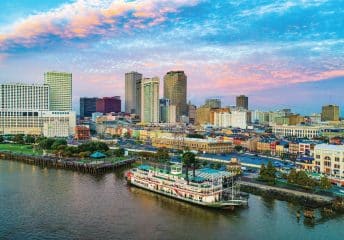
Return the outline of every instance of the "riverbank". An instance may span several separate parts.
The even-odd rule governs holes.
[[[274,186],[267,185],[260,183],[254,182],[246,180],[239,181],[241,191],[252,194],[279,200],[289,202],[295,203],[300,205],[307,209],[319,209],[329,215],[340,214],[344,213],[344,198],[338,197],[334,197],[317,194],[301,191]]]
[[[244,180],[239,181],[241,191],[258,195],[267,196],[275,198],[279,200],[292,202],[296,202],[302,205],[309,207],[316,207],[314,208],[330,205],[334,198],[332,197],[316,194],[310,193],[294,190],[273,186],[263,184]]]
[[[85,173],[96,174],[103,174],[110,171],[113,171],[118,168],[131,166],[136,160],[135,158],[130,158],[123,160],[119,159],[118,161],[108,162],[100,160],[95,160],[91,162],[86,163],[80,159],[70,158],[61,158],[54,156],[35,155],[14,153],[6,151],[0,151],[0,159],[15,161],[38,166],[44,167],[59,168],[81,172]]]
[[[249,199],[249,207],[238,211],[219,211],[198,207],[134,187],[127,186],[123,169],[119,169],[112,173],[101,175],[84,174],[60,169],[45,169],[31,165],[13,161],[0,161],[0,166],[1,171],[0,178],[1,193],[0,198],[0,239],[64,239],[68,240],[77,239],[162,239],[166,240],[181,239],[212,239],[216,240],[225,239],[243,239],[247,240],[262,239],[277,239],[281,240],[296,239],[341,239],[344,232],[343,227],[344,215],[333,218],[319,218],[311,224],[302,217],[298,220],[295,214],[301,207],[282,201],[274,200],[253,195]]]
[[[131,158],[114,162],[104,162],[100,160],[87,163],[84,162],[79,159],[67,158],[62,159],[54,156],[33,155],[25,154],[13,153],[6,151],[0,151],[0,159],[22,162],[28,164],[44,167],[59,168],[93,174],[103,174],[114,170],[121,167],[127,167],[131,166],[137,162],[137,159]],[[344,211],[344,203],[340,200],[334,203],[335,198],[317,194],[310,193],[273,186],[250,182],[251,181],[240,181],[241,191],[257,195],[267,196],[276,199],[289,202],[295,202],[303,206],[314,208],[325,207],[329,209],[333,209],[335,211]]]

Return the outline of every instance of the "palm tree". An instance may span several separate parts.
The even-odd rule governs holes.
[[[193,176],[195,176],[195,162],[196,162],[195,158],[195,154],[191,152],[185,152],[182,157],[183,164],[185,165],[186,169],[186,179],[188,184],[189,182],[189,176],[188,174],[189,166],[190,168],[192,164],[194,167],[193,172]]]

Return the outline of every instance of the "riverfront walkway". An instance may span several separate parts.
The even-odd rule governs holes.
[[[19,154],[13,153],[6,151],[0,151],[0,159],[12,161],[16,161],[38,166],[68,169],[81,172],[95,174],[101,174],[109,171],[113,171],[118,168],[124,166],[129,166],[137,160],[134,158],[127,159],[114,162],[109,162],[95,161],[90,163],[86,163],[80,162],[80,159],[74,158],[61,158],[54,156],[42,156],[23,154]]]
[[[242,180],[237,182],[242,186],[261,190],[265,192],[273,191],[276,192],[291,196],[294,196],[300,198],[311,199],[317,202],[319,202],[330,203],[334,198],[332,197],[316,194],[300,191],[289,189],[278,187],[267,185],[252,182]]]

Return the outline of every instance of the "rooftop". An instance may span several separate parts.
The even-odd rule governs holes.
[[[327,150],[340,151],[344,151],[344,145],[340,145],[324,144],[319,144],[315,146],[315,150]]]
[[[196,170],[196,176],[206,179],[208,179],[210,180],[214,178],[229,177],[233,175],[230,172],[217,170],[209,168],[201,168],[203,169]]]

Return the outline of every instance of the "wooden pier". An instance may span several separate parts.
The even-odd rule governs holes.
[[[0,151],[0,159],[12,161],[22,162],[28,164],[35,165],[43,167],[48,167],[60,169],[64,169],[76,171],[85,173],[94,174],[102,174],[113,171],[121,167],[126,167],[130,166],[137,160],[134,158],[124,160],[111,163],[110,162],[92,163],[82,163],[79,159],[71,158],[61,158],[54,156],[39,156],[20,154],[4,151]]]

